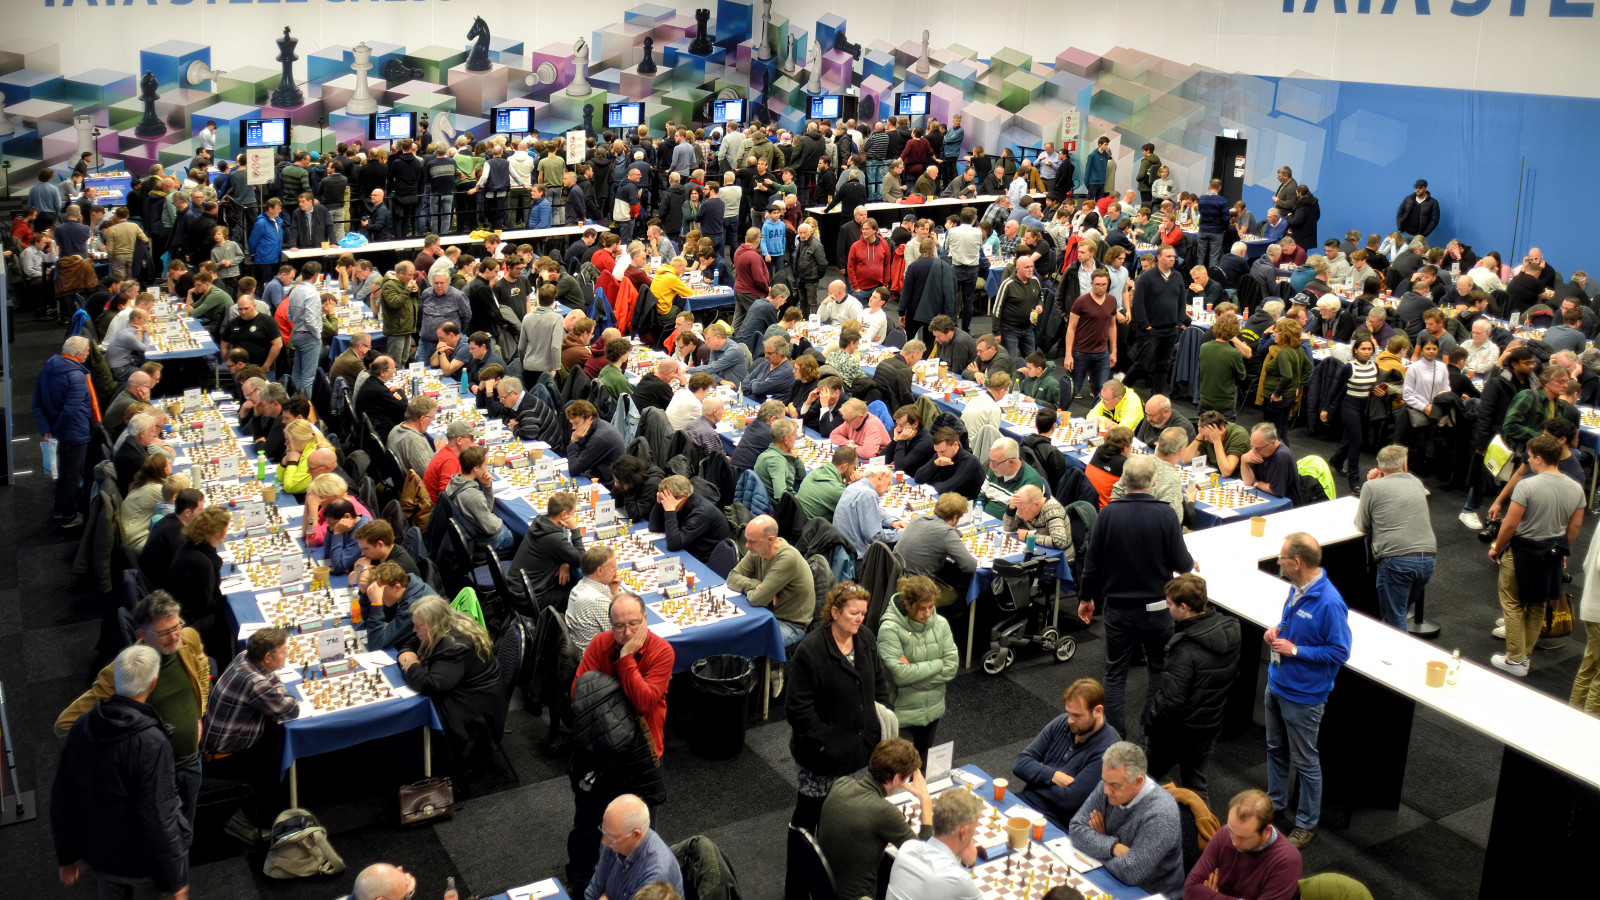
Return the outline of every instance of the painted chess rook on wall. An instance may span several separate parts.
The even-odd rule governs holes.
[[[713,50],[713,39],[709,32],[709,21],[711,13],[708,8],[700,8],[695,10],[696,28],[696,36],[688,48],[690,53],[699,56],[708,56]]]
[[[474,17],[472,26],[466,36],[470,40],[476,40],[465,64],[465,70],[471,72],[486,72],[492,70],[492,65],[489,55],[489,48],[491,37],[490,30],[482,16]]]

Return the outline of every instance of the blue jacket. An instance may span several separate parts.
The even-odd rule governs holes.
[[[702,373],[709,374],[718,379],[740,384],[744,381],[748,368],[743,350],[735,340],[729,338],[720,351],[713,350],[707,363],[701,366],[690,367],[686,370],[690,375]]]
[[[1084,183],[1104,185],[1106,178],[1107,169],[1111,158],[1109,153],[1101,154],[1097,148],[1087,154]]]
[[[544,229],[552,226],[552,213],[548,195],[544,195],[530,206],[525,226],[529,229]]]
[[[47,433],[63,443],[88,443],[90,436],[90,425],[93,418],[87,368],[69,357],[57,354],[46,361],[36,382],[32,411],[41,433]]]
[[[329,561],[333,574],[348,574],[352,569],[357,559],[361,557],[360,547],[355,538],[355,531],[360,527],[369,523],[371,518],[358,512],[356,524],[346,533],[334,533],[330,527],[325,537],[324,550]]]
[[[1041,812],[1050,820],[1064,829],[1086,799],[1100,786],[1101,758],[1106,749],[1121,739],[1117,731],[1107,723],[1081,743],[1075,743],[1066,713],[1062,713],[1052,720],[1016,758],[1012,774],[1023,783],[1017,791],[1027,805]],[[1053,784],[1055,771],[1061,771],[1074,779],[1071,785],[1063,787]]]
[[[270,218],[263,212],[258,217],[250,232],[248,248],[254,263],[258,265],[274,264],[279,261],[285,233],[287,227],[282,217]]]
[[[416,575],[410,573],[407,585],[399,602],[393,607],[371,606],[365,618],[369,650],[403,647],[414,642],[415,635],[412,619],[412,607],[417,600],[434,593],[433,589]]]
[[[762,358],[755,363],[748,373],[742,384],[744,394],[755,402],[771,399],[787,400],[794,382],[794,369],[792,365],[785,364],[775,370],[766,359]]]
[[[765,220],[761,227],[760,250],[762,254],[778,258],[782,258],[785,252],[786,246],[787,228],[782,221]]]
[[[859,557],[864,557],[874,541],[880,540],[890,544],[897,542],[900,532],[892,526],[895,518],[882,509],[875,489],[869,480],[864,478],[846,488],[839,497],[833,518],[834,526]]]
[[[1198,198],[1199,218],[1199,230],[1204,233],[1221,234],[1225,232],[1229,223],[1229,201],[1222,195],[1207,192]]]
[[[1349,657],[1352,639],[1348,621],[1348,609],[1340,594],[1323,573],[1310,585],[1298,603],[1293,602],[1292,588],[1278,627],[1278,635],[1296,646],[1294,656],[1284,656],[1269,666],[1268,689],[1282,698],[1302,705],[1316,705],[1325,702],[1334,685],[1336,674]]]
[[[942,144],[942,156],[947,159],[959,157],[964,139],[964,131],[962,126],[954,126],[946,130]],[[954,178],[955,172],[945,173],[948,178]]]

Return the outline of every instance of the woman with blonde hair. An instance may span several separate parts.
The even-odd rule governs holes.
[[[443,723],[447,746],[455,762],[486,761],[495,749],[505,724],[506,694],[500,682],[500,671],[492,642],[482,624],[452,606],[439,596],[424,596],[411,607],[412,623],[420,648],[400,653],[398,660],[406,686],[431,698]]]
[[[221,606],[224,600],[220,587],[221,560],[219,549],[226,538],[231,521],[231,513],[222,507],[209,507],[199,512],[183,529],[185,541],[172,559],[163,588],[179,602],[185,623],[199,633],[209,655],[217,659],[230,659],[235,650],[232,637],[225,626]]]
[[[313,476],[309,468],[309,460],[314,450],[323,448],[332,449],[330,445],[307,419],[297,419],[290,423],[284,430],[286,448],[277,473],[278,481],[286,492],[297,495],[303,495],[310,489]]]
[[[305,497],[303,532],[307,547],[321,547],[326,536],[327,526],[323,509],[329,501],[343,498],[349,499],[357,514],[373,518],[372,514],[358,498],[349,495],[349,486],[342,476],[332,473],[323,473],[312,478]]]
[[[1257,400],[1262,407],[1265,420],[1276,426],[1280,437],[1287,436],[1290,417],[1298,403],[1301,390],[1309,375],[1310,360],[1300,347],[1302,330],[1298,320],[1286,316],[1278,320],[1274,327],[1274,342],[1262,364]]]

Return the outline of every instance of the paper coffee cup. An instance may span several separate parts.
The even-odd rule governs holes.
[[[263,501],[268,504],[276,504],[276,486],[271,484],[262,486],[261,491],[261,496]]]
[[[1009,817],[1006,823],[1005,828],[1008,844],[1011,850],[1019,851],[1027,846],[1032,826],[1030,819],[1019,816]]]
[[[1441,687],[1445,685],[1448,668],[1448,664],[1440,661],[1427,661],[1425,675],[1425,684],[1430,687]]]
[[[1250,519],[1250,532],[1252,537],[1262,537],[1264,534],[1266,521],[1264,517],[1257,516]]]
[[[992,781],[996,803],[1003,801],[1008,783],[1007,779],[1001,778],[997,778]]]

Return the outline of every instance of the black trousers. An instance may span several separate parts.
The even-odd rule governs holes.
[[[286,799],[281,771],[283,740],[283,728],[275,723],[269,723],[256,743],[244,750],[224,757],[206,759],[203,763],[205,774],[208,778],[243,781],[251,788],[252,798],[244,807],[245,813],[257,828],[270,828],[278,813],[285,808]]]
[[[1137,384],[1141,377],[1148,376],[1151,393],[1168,393],[1173,351],[1177,344],[1178,329],[1174,327],[1155,327],[1138,336],[1138,343],[1135,349],[1135,361],[1124,380],[1130,386]]]
[[[1160,785],[1172,768],[1177,767],[1179,771],[1178,785],[1199,794],[1202,800],[1206,800],[1206,767],[1214,748],[1215,733],[1178,732],[1170,734],[1154,734],[1150,736],[1148,752],[1149,765],[1148,772]]]

